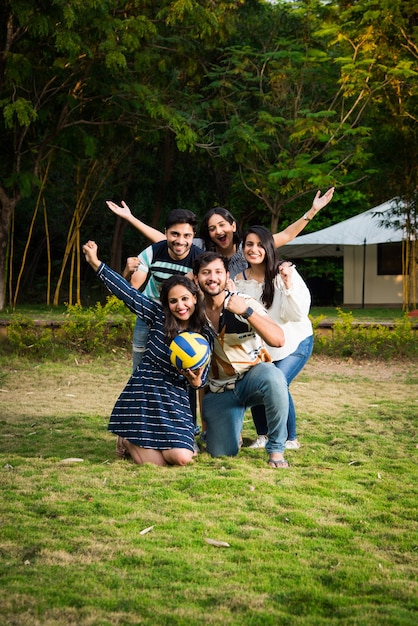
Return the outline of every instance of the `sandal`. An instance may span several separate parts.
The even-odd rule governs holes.
[[[269,458],[267,462],[272,468],[288,468],[289,464],[287,460],[285,459],[273,459]]]

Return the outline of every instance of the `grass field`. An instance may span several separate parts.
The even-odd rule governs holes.
[[[373,363],[313,358],[293,385],[302,449],[288,452],[289,470],[270,470],[263,451],[246,448],[254,433],[249,414],[244,425],[244,447],[236,458],[212,458],[203,450],[192,465],[182,468],[139,466],[114,459],[114,437],[107,432],[108,415],[130,372],[130,357],[124,357],[37,364],[12,357],[0,361],[0,457],[2,502],[1,513],[0,566],[1,575],[0,618],[1,625],[197,625],[415,625],[417,621],[417,451],[418,375],[415,363]],[[208,544],[207,539],[228,543],[229,547]]]

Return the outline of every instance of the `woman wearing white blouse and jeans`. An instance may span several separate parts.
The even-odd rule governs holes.
[[[310,292],[293,264],[287,261],[279,263],[276,257],[273,238],[270,232],[262,226],[254,226],[247,231],[243,239],[243,250],[249,267],[237,276],[234,281],[237,290],[251,296],[263,304],[272,318],[279,323],[285,333],[285,345],[280,348],[266,347],[276,367],[282,371],[286,378],[288,386],[302,369],[312,354],[313,344],[313,328],[308,316],[311,302]],[[267,440],[267,425],[263,406],[252,407],[252,414],[258,437],[249,447],[264,448]],[[296,431],[296,413],[292,397],[289,390],[288,434],[285,448],[295,449],[300,447]]]

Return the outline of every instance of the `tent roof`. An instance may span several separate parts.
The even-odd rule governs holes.
[[[288,257],[343,256],[343,245],[357,246],[367,244],[385,243],[402,241],[404,237],[402,229],[394,222],[399,221],[398,217],[389,215],[391,211],[400,205],[395,198],[380,205],[327,228],[305,235],[297,237],[282,248],[282,253]],[[391,222],[393,224],[389,226],[385,225]]]

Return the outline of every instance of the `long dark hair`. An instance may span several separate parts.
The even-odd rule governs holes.
[[[237,223],[233,216],[226,208],[222,207],[215,207],[206,212],[206,213],[203,217],[200,229],[200,236],[203,240],[205,245],[205,250],[215,250],[216,246],[210,236],[208,226],[208,222],[211,217],[216,214],[222,217],[232,225]],[[241,241],[241,237],[238,231],[238,226],[237,229],[233,234],[233,242],[237,247]]]
[[[203,329],[207,324],[203,303],[199,289],[195,283],[189,278],[184,275],[174,275],[163,281],[160,294],[160,300],[163,306],[165,315],[165,320],[164,329],[168,345],[178,334],[178,329],[176,320],[169,308],[168,300],[170,290],[174,287],[178,285],[184,286],[191,294],[197,297],[194,312],[188,321],[188,331],[201,333]]]
[[[243,237],[243,250],[245,246],[245,241],[249,234],[255,234],[260,240],[261,245],[265,251],[265,257],[264,261],[265,269],[265,276],[262,294],[262,301],[266,308],[270,307],[273,301],[275,288],[274,287],[274,280],[279,270],[279,259],[276,252],[273,236],[269,230],[263,226],[259,225],[255,225],[246,230]]]

